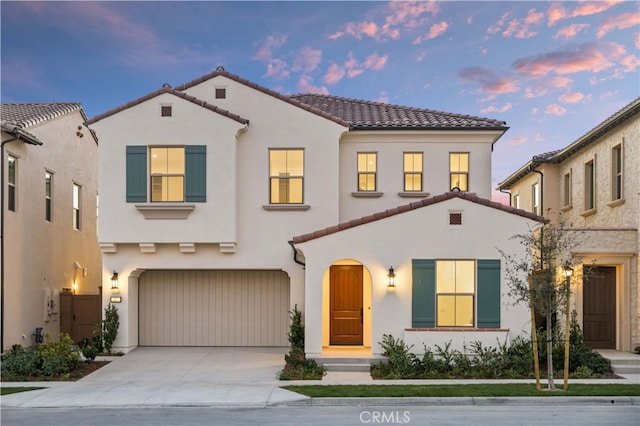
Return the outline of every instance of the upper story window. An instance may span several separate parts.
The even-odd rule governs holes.
[[[532,207],[531,211],[535,214],[540,215],[541,213],[540,198],[540,183],[536,183],[532,185],[532,193],[531,197],[532,203]]]
[[[572,182],[571,171],[569,171],[563,175],[563,206],[566,207],[571,206],[572,202],[572,198],[571,185]]]
[[[357,153],[357,167],[358,191],[376,191],[377,159],[377,153]]]
[[[593,159],[585,163],[584,170],[584,210],[586,211],[591,210],[595,208],[595,164]]]
[[[458,188],[461,191],[469,191],[469,153],[449,153],[450,161],[450,189]]]
[[[151,202],[206,202],[206,145],[187,145],[183,147],[152,147],[132,145],[126,147],[126,202],[147,202],[150,198]],[[148,186],[148,179],[152,183]],[[148,162],[148,154],[151,158]]]
[[[151,157],[150,164],[151,198],[151,202],[184,202],[185,170],[185,151],[184,147],[151,147],[150,152]]]
[[[17,158],[10,155],[8,157],[8,164],[7,195],[7,207],[9,211],[16,211],[16,180],[17,175],[16,172],[17,162]]]
[[[423,169],[423,153],[404,153],[403,165],[404,171],[404,191],[410,192],[414,191],[418,192],[422,191]]]
[[[513,200],[513,206],[518,209],[520,209],[520,196],[519,194],[515,194]]]
[[[304,151],[301,149],[269,149],[269,158],[270,204],[299,204],[303,203],[304,174]]]
[[[72,210],[73,216],[73,229],[80,230],[81,222],[81,186],[77,184],[73,184],[73,194],[72,198],[73,212]]]
[[[611,156],[612,164],[612,192],[611,201],[621,200],[624,196],[623,189],[623,157],[622,146],[621,144],[612,148]]]
[[[437,306],[436,315],[436,324],[438,327],[447,326],[465,326],[469,327],[474,326],[475,286],[475,261],[471,260],[438,260],[436,263],[436,302]]]
[[[45,220],[51,222],[52,220],[52,208],[53,174],[45,170]]]

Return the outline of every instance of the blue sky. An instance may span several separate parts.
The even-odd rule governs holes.
[[[221,65],[230,72],[285,94],[315,92],[505,120],[510,129],[495,145],[492,170],[494,186],[536,155],[566,146],[640,95],[640,3],[635,1],[580,1],[546,2],[514,1],[378,2],[366,1],[344,2],[228,2],[206,1],[184,2],[1,2],[1,96],[3,102],[81,102],[89,118],[160,88],[164,82],[175,86],[206,74]]]

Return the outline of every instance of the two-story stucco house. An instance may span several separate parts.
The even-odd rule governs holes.
[[[583,282],[573,288],[572,308],[576,310],[586,343],[594,348],[630,351],[640,342],[640,295],[638,291],[640,268],[639,252],[640,200],[640,97],[564,148],[537,156],[499,184],[499,189],[511,191],[511,205],[547,216],[551,221],[562,221],[569,231],[575,231],[580,245],[575,253],[592,271]]]
[[[97,294],[102,283],[101,253],[99,249],[97,235],[98,146],[96,137],[84,125],[87,119],[79,103],[2,103],[0,112],[2,123],[2,204],[0,225],[2,229],[1,255],[2,315],[2,350],[9,349],[15,343],[28,346],[36,342],[34,332],[39,329],[56,341],[61,330],[70,331],[61,326],[61,317],[68,313],[60,311],[60,293],[65,289],[78,295]],[[96,304],[95,313],[98,319],[100,306]],[[92,326],[88,325],[89,337]]]
[[[508,237],[539,225],[541,217],[491,202],[491,147],[507,129],[504,121],[321,95],[282,95],[220,69],[179,87],[166,87],[89,120],[100,141],[100,244],[103,254],[103,279],[106,283],[117,274],[117,288],[104,294],[104,303],[119,299],[120,328],[115,347],[124,351],[141,346],[287,346],[288,312],[296,306],[303,311],[306,328],[305,350],[309,356],[320,357],[334,347],[350,347],[369,355],[379,354],[383,333],[403,338],[422,351],[422,345],[454,341],[457,345],[479,339],[491,345],[529,330],[527,307],[512,307],[505,299],[506,285],[498,247],[508,251],[520,250]]]

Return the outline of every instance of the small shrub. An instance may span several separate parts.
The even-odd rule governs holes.
[[[40,360],[37,353],[32,347],[24,348],[18,344],[14,344],[11,349],[1,356],[1,369],[2,379],[8,381],[19,381],[29,376],[36,375],[39,369]]]
[[[577,378],[589,378],[593,377],[593,371],[587,366],[582,365],[576,368],[572,375],[572,377]]]
[[[302,321],[301,313],[298,309],[296,304],[293,311],[289,311],[291,322],[289,332],[286,334],[291,345],[289,353],[285,355],[286,367],[275,375],[280,380],[319,380],[326,374],[326,370],[318,366],[315,360],[306,358],[304,350],[304,325]]]
[[[118,331],[119,325],[119,318],[117,308],[114,304],[109,303],[108,307],[105,310],[105,318],[102,325],[102,337],[104,346],[104,350],[108,353],[111,353],[111,349],[113,344],[116,339]]]
[[[36,346],[36,350],[41,360],[40,373],[45,376],[54,376],[67,373],[78,367],[80,363],[80,353],[69,335],[65,333],[60,333],[58,342],[51,342],[48,334],[46,337],[47,343]]]
[[[634,348],[634,353],[639,354],[640,354],[640,345],[636,345]]]
[[[97,355],[100,353],[100,349],[96,346],[93,339],[84,338],[77,344],[82,353],[85,358],[91,361],[94,361]]]
[[[384,350],[382,355],[388,358],[387,366],[384,368],[388,374],[392,373],[399,378],[406,378],[415,376],[416,365],[418,361],[417,356],[410,352],[410,351],[413,346],[408,346],[401,338],[394,339],[392,335],[384,334],[382,342],[380,344]]]

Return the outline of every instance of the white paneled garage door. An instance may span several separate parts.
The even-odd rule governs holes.
[[[287,274],[281,271],[147,271],[139,278],[139,346],[288,346],[289,279]]]

